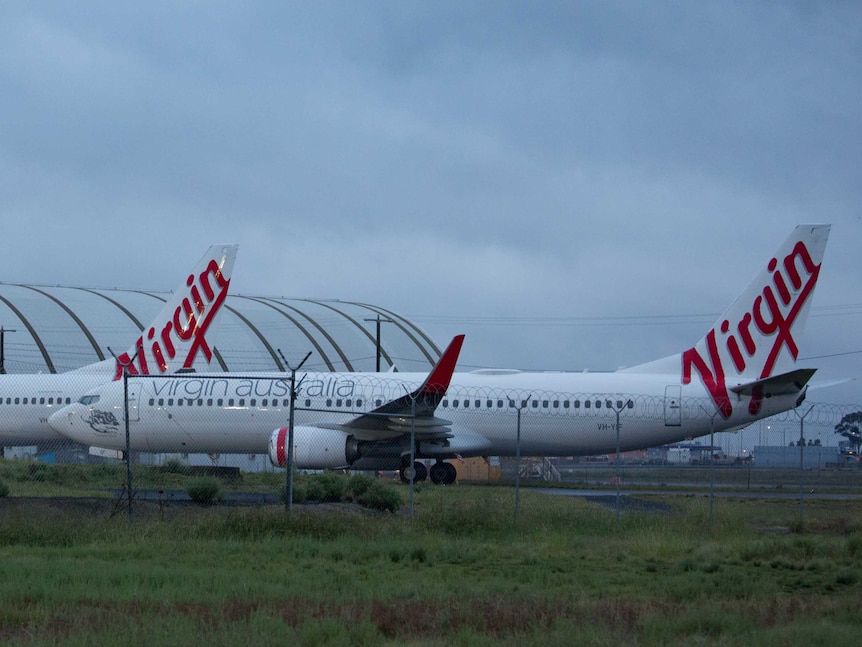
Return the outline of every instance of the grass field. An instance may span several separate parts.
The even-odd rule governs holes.
[[[111,499],[28,499],[22,482],[14,482],[10,497],[0,498],[0,643],[7,645],[544,645],[740,645],[859,644],[862,587],[862,502],[809,501],[801,525],[796,501],[720,500],[710,523],[705,496],[641,496],[655,505],[650,513],[626,510],[617,524],[614,512],[579,499],[522,491],[518,519],[514,520],[511,487],[418,487],[415,517],[369,511],[353,503],[297,505],[289,518],[282,506],[255,507],[137,504],[131,523]]]

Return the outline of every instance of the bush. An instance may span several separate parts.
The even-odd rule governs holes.
[[[2,481],[0,481],[0,498],[2,498],[8,496],[9,492],[9,488],[7,484]]]
[[[350,477],[348,484],[348,489],[356,500],[363,496],[376,481],[374,478],[366,474],[357,474]]]
[[[356,496],[357,502],[370,508],[383,511],[393,512],[397,512],[403,504],[400,492],[395,488],[378,481],[371,479],[371,483],[361,496]]]
[[[334,473],[324,473],[322,474],[316,474],[309,477],[305,487],[305,499],[309,501],[324,502],[340,502],[344,500],[346,492],[346,480],[344,476]]]
[[[201,504],[209,504],[223,500],[224,493],[220,481],[213,477],[200,477],[186,481],[185,488],[192,501]]]
[[[163,462],[159,469],[162,473],[175,474],[180,474],[185,475],[191,472],[190,467],[177,458],[169,458]]]

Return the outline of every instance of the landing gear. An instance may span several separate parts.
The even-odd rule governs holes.
[[[400,473],[400,478],[403,483],[418,482],[424,481],[428,475],[427,467],[422,463],[416,460],[413,464],[412,468],[408,466],[402,466]]]
[[[457,472],[454,466],[450,463],[441,461],[437,461],[430,469],[430,475],[431,481],[435,484],[439,484],[448,485],[454,483],[457,477]]]

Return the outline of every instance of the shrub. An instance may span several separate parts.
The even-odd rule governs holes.
[[[334,473],[324,473],[310,476],[306,484],[306,500],[320,502],[340,502],[345,499],[346,487],[346,480],[344,476]]]
[[[200,504],[209,504],[223,500],[224,493],[220,481],[213,477],[200,477],[188,480],[185,485],[186,492],[193,501]]]
[[[2,481],[0,481],[0,498],[7,497],[9,493],[9,488],[7,484]]]
[[[190,467],[177,458],[169,458],[160,466],[159,470],[164,473],[175,474],[190,474]]]
[[[395,488],[384,484],[379,481],[371,479],[371,483],[361,496],[357,496],[357,501],[362,504],[370,508],[383,511],[394,512],[398,511],[403,503],[400,492]]]
[[[357,474],[350,477],[348,484],[348,489],[356,500],[363,496],[375,482],[375,479],[366,474]]]

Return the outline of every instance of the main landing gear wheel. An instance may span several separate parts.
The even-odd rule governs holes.
[[[457,476],[457,472],[455,468],[451,463],[439,461],[430,467],[430,476],[432,483],[440,485],[448,485],[454,483]]]
[[[412,467],[402,467],[400,474],[401,481],[405,483],[416,482],[420,482],[426,479],[428,474],[426,466],[421,462],[415,461]]]

